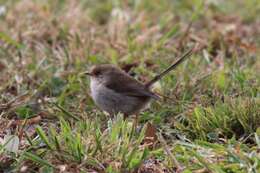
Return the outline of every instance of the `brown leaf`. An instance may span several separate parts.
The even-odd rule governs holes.
[[[257,48],[256,47],[255,45],[245,44],[247,43],[242,43],[241,42],[240,47],[245,49],[246,50],[250,52],[255,53]]]
[[[4,63],[0,62],[0,72],[4,70],[6,67]]]
[[[37,116],[36,116],[32,118],[24,120],[16,120],[12,122],[12,125],[16,125],[14,126],[20,125],[18,126],[25,124],[30,125],[34,124],[38,124],[42,119],[40,115],[39,115]]]
[[[148,147],[153,147],[158,140],[156,133],[156,129],[154,125],[149,122],[146,125],[146,129],[144,141],[143,141],[145,145],[150,146]]]

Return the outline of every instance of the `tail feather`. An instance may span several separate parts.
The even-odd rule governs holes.
[[[194,51],[195,47],[195,46],[189,50],[184,54],[175,62],[172,65],[162,72],[154,77],[154,78],[145,84],[146,89],[147,88],[150,88],[153,84],[159,80],[167,74],[174,69],[186,59],[191,56]]]

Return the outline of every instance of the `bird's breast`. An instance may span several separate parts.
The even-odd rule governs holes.
[[[113,114],[117,110],[119,105],[118,104],[122,98],[121,98],[120,94],[119,94],[108,88],[98,81],[96,80],[91,80],[90,89],[91,87],[91,95],[93,99],[97,106],[101,108],[103,110],[111,114]]]

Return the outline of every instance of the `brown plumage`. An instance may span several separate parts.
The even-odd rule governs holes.
[[[148,82],[144,84],[138,81],[120,69],[113,65],[107,64],[99,65],[92,67],[90,72],[84,73],[90,75],[91,79],[91,94],[93,99],[98,107],[112,115],[116,114],[119,112],[123,113],[126,115],[138,114],[143,108],[145,108],[151,99],[158,99],[159,97],[154,93],[150,89],[153,84],[179,65],[186,58],[192,54],[193,48],[187,52],[173,64],[168,68]]]

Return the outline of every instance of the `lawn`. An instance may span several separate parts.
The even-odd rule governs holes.
[[[260,0],[232,0],[228,1],[220,0],[93,0],[20,0],[0,0],[0,172],[40,172],[44,173],[61,172],[81,173],[85,172],[96,173],[170,173],[174,172],[193,173],[260,173],[260,167],[260,40]],[[96,106],[90,96],[89,78],[80,74],[94,65],[106,63],[113,64],[121,68],[141,82],[146,82],[167,67],[195,44],[200,48],[187,60],[154,85],[153,91],[162,96],[160,100],[152,102],[149,108],[140,113],[138,128],[133,132],[133,117],[125,118],[120,114],[111,118]],[[146,142],[149,134],[156,138],[150,143]]]

